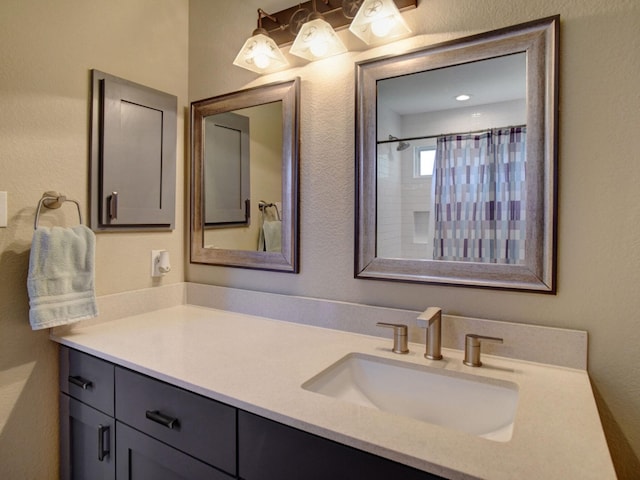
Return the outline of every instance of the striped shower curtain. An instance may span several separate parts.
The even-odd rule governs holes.
[[[478,134],[445,136],[438,138],[433,181],[435,220],[434,249],[433,259],[441,260],[509,264],[519,264],[524,263],[526,198],[525,172],[526,158],[526,126],[491,130]]]

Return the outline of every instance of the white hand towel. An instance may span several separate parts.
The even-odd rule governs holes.
[[[27,285],[30,301],[29,319],[33,330],[48,328],[98,316],[94,286],[95,236],[91,230],[82,224],[71,228],[55,227],[38,227],[34,233],[31,249]]]
[[[282,228],[281,221],[277,220],[272,221],[265,221],[263,224],[264,239],[265,245],[265,250],[268,252],[281,252],[281,230]]]

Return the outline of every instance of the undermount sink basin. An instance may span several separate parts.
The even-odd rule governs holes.
[[[360,405],[438,425],[497,441],[505,442],[511,439],[518,398],[518,388],[515,383],[433,368],[352,352],[303,384],[303,389]]]

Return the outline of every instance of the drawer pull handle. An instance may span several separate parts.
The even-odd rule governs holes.
[[[105,456],[109,455],[110,452],[108,447],[110,443],[108,439],[105,443],[105,434],[109,434],[109,426],[99,425],[98,430],[98,459],[101,463],[104,460]],[[105,444],[107,448],[105,450]]]
[[[152,411],[146,411],[146,418],[147,418],[170,429],[177,429],[179,426],[179,422],[177,418],[171,417],[164,414],[156,410]]]
[[[85,379],[79,376],[68,376],[68,381],[73,384],[80,387],[84,390],[90,389],[93,385],[91,381]]]
[[[111,220],[117,220],[118,212],[118,192],[113,191],[111,195],[109,201],[109,207],[108,212],[110,221]]]

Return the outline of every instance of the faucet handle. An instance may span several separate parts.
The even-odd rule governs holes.
[[[405,354],[409,353],[408,344],[408,329],[407,325],[381,322],[377,322],[376,325],[393,329],[393,345],[392,352],[400,354]]]
[[[478,367],[482,366],[482,362],[480,360],[481,346],[481,342],[495,343],[502,344],[503,340],[502,338],[478,335],[476,334],[467,334],[465,337],[465,357],[463,363],[468,366],[474,367]]]

